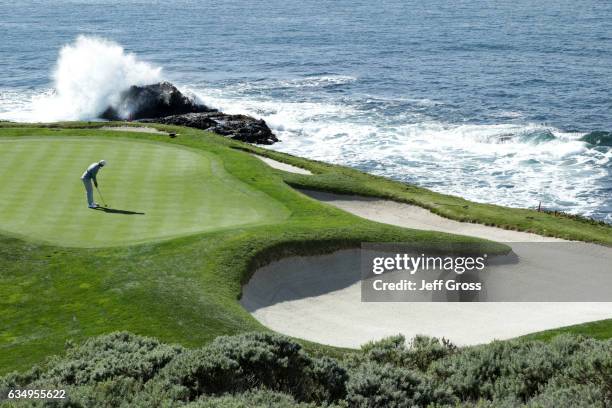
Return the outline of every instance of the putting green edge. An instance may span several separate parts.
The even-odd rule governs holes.
[[[222,160],[215,155],[196,148],[133,138],[78,137],[47,137],[23,136],[19,138],[0,137],[0,167],[3,171],[0,188],[0,233],[43,244],[82,247],[122,246],[171,239],[186,235],[193,235],[213,229],[219,230],[273,223],[286,219],[291,213],[281,203],[243,183],[224,170]],[[113,160],[113,166],[101,175],[101,185],[107,187],[107,172],[111,179],[112,201],[121,206],[140,205],[154,197],[161,199],[162,208],[149,205],[146,222],[139,217],[120,215],[106,215],[86,209],[82,185],[77,178],[82,171],[83,162],[87,163],[103,156]],[[190,166],[199,168],[205,174],[196,178]],[[163,229],[151,231],[146,228],[163,222]],[[12,195],[17,213],[9,211]],[[17,163],[16,177],[11,175],[12,164]],[[169,183],[159,183],[173,173]],[[36,158],[44,156],[47,163],[42,164]],[[215,212],[224,212],[224,217],[215,217]],[[181,168],[189,168],[189,173],[181,172]],[[139,198],[138,190],[145,193]],[[31,204],[24,209],[22,203]],[[178,190],[189,192],[182,195]],[[180,225],[173,226],[177,219]]]

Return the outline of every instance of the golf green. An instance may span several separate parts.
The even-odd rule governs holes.
[[[269,223],[287,218],[290,212],[279,202],[243,183],[225,171],[221,159],[209,152],[152,142],[91,137],[84,138],[64,137],[23,137],[18,139],[5,139],[0,141],[0,226],[5,232],[37,241],[72,247],[91,247],[114,246],[157,240],[238,226]],[[80,177],[88,165],[101,159],[107,160],[108,166],[99,171],[98,178],[100,189],[110,209],[91,210],[87,206],[84,187]],[[101,202],[98,192],[94,190],[96,201]]]

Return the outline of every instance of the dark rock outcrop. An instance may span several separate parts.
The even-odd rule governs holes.
[[[110,107],[100,116],[105,119],[112,120],[154,118],[162,117],[173,115],[196,112],[209,112],[214,110],[198,103],[194,100],[181,93],[174,85],[168,82],[162,82],[160,83],[143,86],[133,86],[122,93],[120,100],[117,106]]]
[[[238,140],[251,143],[264,144],[272,144],[278,141],[276,137],[271,131],[264,120],[258,120],[246,115],[230,115],[219,112],[208,112],[204,113],[190,113],[186,114],[169,116],[152,120],[143,120],[147,122],[153,122],[191,127],[209,131]]]
[[[580,140],[596,146],[612,146],[612,132],[600,131],[594,131],[582,137]]]
[[[140,120],[144,122],[151,122],[191,127],[206,130],[238,140],[258,144],[272,144],[279,141],[263,120],[244,115],[229,115],[208,107],[181,93],[175,86],[168,82],[142,86],[133,86],[123,93],[117,106],[108,107],[100,118],[111,120]]]

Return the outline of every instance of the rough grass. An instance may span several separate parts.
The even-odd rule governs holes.
[[[597,339],[608,339],[612,338],[612,318],[598,321],[558,328],[530,334],[522,337],[523,339],[532,340],[541,340],[548,341],[561,334],[570,334],[583,335]]]
[[[541,212],[530,209],[520,209],[472,202],[459,197],[437,193],[423,188],[368,174],[349,168],[305,159],[248,145],[237,147],[255,153],[310,170],[314,175],[303,175],[283,172],[283,179],[294,187],[341,193],[383,198],[416,205],[427,209],[443,217],[463,222],[478,223],[508,229],[536,233],[541,235],[573,240],[612,245],[612,226],[583,217],[574,217],[563,213]]]

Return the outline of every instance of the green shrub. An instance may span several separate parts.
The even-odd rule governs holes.
[[[265,388],[289,394],[300,401],[313,401],[317,402],[330,401],[343,397],[345,392],[346,372],[336,362],[329,359],[313,360],[305,353],[300,345],[284,336],[267,333],[249,333],[231,337],[225,336],[219,337],[208,346],[200,349],[185,353],[166,367],[161,378],[166,387],[174,386],[173,397],[191,401],[201,395],[214,395],[241,392],[256,388]]]
[[[50,368],[45,374],[41,376],[41,380],[48,380],[67,385],[74,385],[105,381],[119,376],[133,378],[145,382],[153,377],[169,362],[184,351],[180,346],[162,344],[155,339],[139,336],[124,332],[118,332],[90,339],[80,347],[69,348],[65,356],[60,357],[48,364]]]
[[[579,355],[593,353],[592,346],[598,342],[580,337],[560,336],[549,343],[517,340],[501,342],[499,341],[483,346],[467,348],[432,365],[432,371],[437,380],[450,388],[455,395],[464,401],[476,401],[480,399],[497,400],[510,400],[525,403],[542,390],[552,378],[559,375],[577,359]]]
[[[308,399],[317,402],[335,402],[344,399],[347,393],[346,386],[349,377],[346,369],[340,365],[338,361],[327,357],[314,360],[310,370],[313,380],[313,385]]]
[[[564,384],[557,383],[555,380],[551,380],[551,383],[538,394],[533,397],[525,406],[532,408],[557,408],[561,407],[582,408],[606,408],[612,406],[602,402],[601,388],[592,385]]]
[[[403,368],[399,368],[388,364],[384,365],[373,363],[366,363],[350,371],[350,377],[347,383],[347,396],[346,400],[351,407],[366,407],[370,408],[383,407],[395,408],[419,406],[426,406],[434,403],[443,404],[451,403],[454,401],[452,397],[440,389],[431,388],[431,382],[425,381],[418,373]]]
[[[219,397],[207,397],[203,398],[184,406],[186,408],[315,408],[314,404],[300,403],[296,402],[292,396],[285,394],[264,390],[248,391],[242,394],[226,395]]]
[[[34,366],[28,371],[24,373],[13,372],[8,374],[3,377],[0,377],[0,398],[8,393],[9,390],[14,389],[19,389],[38,380],[44,371],[39,365]]]
[[[597,405],[605,407],[612,407],[612,340],[602,341],[597,341],[590,339],[583,339],[580,349],[574,352],[571,359],[569,359],[563,372],[559,373],[542,393],[539,398],[544,398],[553,393],[557,395],[564,395],[564,390],[571,389],[581,390],[583,395],[590,397],[586,401],[592,400]],[[571,397],[576,394],[568,394],[567,398]]]
[[[58,401],[47,403],[46,407],[84,407],[126,407],[134,408],[145,407],[145,405],[138,403],[142,396],[143,383],[137,379],[124,377],[115,378],[78,386],[62,386],[66,390],[66,394],[68,398],[66,401]],[[151,407],[153,406],[147,403],[147,406]]]
[[[158,392],[167,394],[170,398],[185,401],[191,401],[203,394],[219,394],[230,391],[240,392],[248,388],[241,368],[238,362],[230,358],[211,351],[207,348],[203,348],[186,352],[170,364],[166,368],[160,376],[161,378],[151,385]]]
[[[69,399],[53,402],[29,401],[25,406],[46,407],[100,407],[161,408],[186,406],[190,408],[295,407],[305,408],[314,406],[359,407],[499,408],[606,407],[612,406],[612,339],[604,341],[565,335],[548,342],[519,340],[498,342],[476,347],[457,348],[444,341],[421,336],[414,338],[407,346],[403,337],[397,336],[364,345],[361,352],[351,353],[345,362],[327,357],[315,358],[308,355],[298,343],[284,336],[267,333],[250,333],[228,337],[220,337],[204,348],[190,350],[163,344],[155,340],[126,333],[115,333],[90,339],[82,345],[70,347],[64,356],[54,357],[46,363],[23,374],[13,373],[0,378],[0,392],[15,389],[65,388]],[[2,407],[24,406],[24,403],[6,403]]]
[[[377,341],[367,343],[361,347],[362,355],[361,360],[372,361],[383,364],[389,364],[399,367],[403,367],[422,371],[426,371],[433,362],[441,359],[455,352],[457,347],[445,339],[440,340],[434,337],[422,336],[415,336],[407,346],[404,335],[396,335]]]

